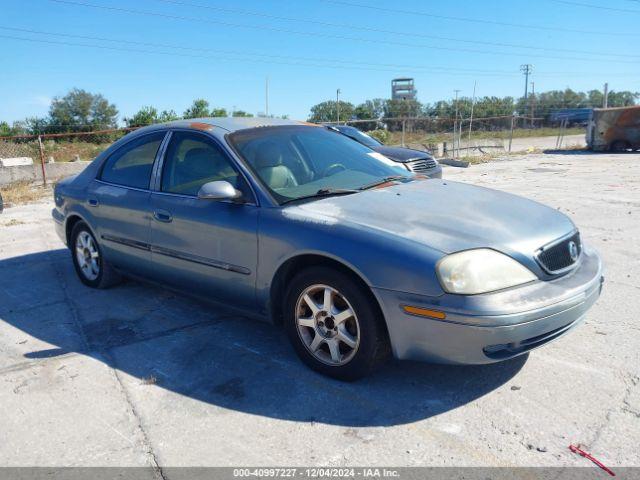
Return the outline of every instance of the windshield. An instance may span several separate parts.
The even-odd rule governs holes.
[[[236,132],[228,136],[229,142],[242,157],[280,204],[296,199],[334,191],[357,190],[388,178],[410,179],[413,175],[401,165],[337,132],[314,126],[293,126],[264,127],[242,130]]]
[[[338,126],[337,129],[342,133],[346,135],[367,146],[374,148],[382,145],[379,141],[361,131],[354,127],[344,126]]]

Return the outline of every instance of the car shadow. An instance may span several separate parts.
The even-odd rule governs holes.
[[[369,377],[353,383],[335,381],[310,371],[297,358],[281,329],[186,297],[162,288],[131,281],[108,290],[93,290],[82,285],[76,277],[67,250],[61,249],[0,260],[0,278],[9,279],[0,286],[0,322],[10,325],[41,341],[27,342],[17,361],[39,362],[64,355],[80,354],[90,356],[138,379],[184,396],[228,409],[272,418],[348,426],[386,426],[413,422],[437,415],[469,403],[503,385],[515,376],[526,362],[526,355],[503,363],[480,366],[451,366],[391,361]]]

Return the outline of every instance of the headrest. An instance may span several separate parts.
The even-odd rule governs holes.
[[[279,145],[274,142],[265,142],[260,147],[256,154],[255,163],[256,168],[262,169],[263,168],[274,167],[282,164],[282,153]]]
[[[199,173],[207,176],[211,171],[215,169],[215,163],[216,157],[211,149],[203,148],[193,148],[186,153],[184,158],[183,165],[184,169],[194,173]]]

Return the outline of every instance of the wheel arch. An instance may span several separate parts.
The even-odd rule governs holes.
[[[609,143],[608,150],[612,152],[621,152],[625,150],[630,149],[632,148],[632,144],[630,141],[623,139],[615,139]],[[623,149],[617,149],[616,146],[619,145],[623,145]]]
[[[269,299],[269,311],[272,322],[278,325],[283,324],[283,303],[287,287],[292,278],[299,272],[310,267],[323,266],[331,268],[346,274],[362,287],[371,300],[383,320],[384,318],[383,312],[379,300],[373,292],[369,283],[364,276],[352,266],[342,261],[323,254],[315,253],[303,253],[292,257],[283,262],[278,268],[271,283]],[[388,332],[385,319],[384,324],[385,331],[388,336]]]
[[[93,229],[91,227],[88,223],[80,214],[73,212],[66,217],[65,224],[65,235],[67,246],[72,249],[71,242],[71,234],[75,225],[80,221],[84,222],[93,233]]]

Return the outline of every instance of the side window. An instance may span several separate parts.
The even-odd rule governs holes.
[[[171,193],[196,196],[202,185],[209,182],[222,180],[227,181],[237,189],[247,194],[248,190],[245,185],[242,177],[237,171],[228,157],[216,143],[200,134],[188,132],[174,132],[166,152],[162,175],[161,191]]]
[[[128,143],[112,154],[107,160],[102,170],[101,180],[115,184],[143,189],[148,189],[153,165],[157,151],[164,137],[166,132],[159,132],[147,135]]]

